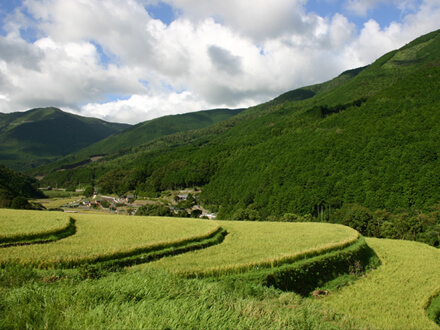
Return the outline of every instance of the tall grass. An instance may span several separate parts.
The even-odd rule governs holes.
[[[0,293],[0,309],[2,313],[0,320],[0,328],[7,329],[43,328],[48,329],[337,329],[353,326],[339,321],[337,317],[292,293],[282,293],[272,289],[251,285],[244,282],[220,282],[216,283],[199,280],[190,280],[160,271],[149,270],[123,273],[115,273],[102,279],[80,281],[72,279],[66,279],[50,284],[34,283]]]
[[[338,248],[342,248],[355,242],[359,236],[358,232],[345,226],[321,223],[274,223],[264,222],[260,223],[229,221],[223,221],[218,223],[229,232],[223,243],[206,249],[192,252],[182,255],[162,259],[142,267],[148,267],[164,269],[187,276],[199,276],[222,275],[242,272],[259,268],[274,267],[330,251]]]
[[[83,263],[122,258],[142,252],[170,246],[202,237],[208,237],[218,230],[218,225],[214,222],[195,219],[187,219],[152,217],[137,217],[102,215],[88,215],[76,214],[71,216],[76,220],[77,233],[65,239],[42,246],[38,245],[30,246],[21,246],[5,248],[0,251],[0,264],[5,264],[11,262],[38,267],[68,267]],[[53,214],[48,212],[40,214]]]
[[[425,244],[407,241],[393,240],[383,240],[368,238],[367,242],[375,251],[383,263],[378,269],[372,272],[365,278],[357,281],[351,286],[345,288],[339,293],[331,295],[322,301],[325,306],[330,306],[338,313],[342,313],[356,319],[361,324],[368,328],[389,329],[438,329],[437,325],[429,319],[425,310],[432,296],[440,291],[440,251]]]

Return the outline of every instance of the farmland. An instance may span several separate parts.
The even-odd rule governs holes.
[[[220,221],[156,217],[134,217],[109,215],[71,214],[76,230],[73,235],[44,245],[12,246],[0,249],[0,328],[67,328],[71,329],[92,328],[129,329],[133,328],[214,329],[234,328],[239,329],[291,329],[416,328],[437,329],[437,325],[427,317],[426,309],[431,298],[440,291],[440,283],[437,275],[440,271],[440,251],[425,244],[415,242],[364,238],[351,228],[327,223],[292,223]],[[308,291],[301,291],[301,295],[282,287],[287,277],[300,279],[288,285],[297,285],[310,278],[322,277],[320,285],[340,274],[334,270],[345,272],[351,279],[351,284],[331,288],[318,300]],[[52,229],[55,217],[70,218],[61,213],[38,211],[16,211],[1,210],[2,219],[29,219],[34,221],[32,228]],[[375,269],[355,275],[352,270],[372,266],[366,262],[354,269],[363,260],[358,252],[365,248],[367,242],[380,259],[381,265],[375,264]],[[150,252],[159,252],[157,258],[143,260],[141,265],[108,264]],[[215,233],[222,233],[225,239],[195,247],[183,244],[208,241]],[[13,221],[9,220],[0,225],[12,234]],[[161,252],[167,249],[177,251],[182,246],[186,248],[177,254]],[[350,262],[350,268],[340,267],[339,259]],[[20,233],[28,232],[29,227],[22,227]]]
[[[151,249],[158,246],[169,246],[174,245],[182,241],[196,238],[200,236],[208,236],[218,230],[217,223],[190,219],[179,221],[167,218],[150,218],[104,215],[94,215],[74,214],[76,234],[72,236],[45,246],[39,245],[10,247],[1,251],[0,258],[0,265],[12,260],[23,265],[32,265],[40,267],[53,267],[59,264],[64,266],[99,260],[105,260],[134,254]],[[37,216],[52,214],[47,212],[34,212]],[[1,210],[2,215],[5,210]]]
[[[178,256],[166,258],[148,265],[150,267],[165,269],[174,272],[186,274],[217,274],[234,273],[262,267],[271,267],[294,261],[313,253],[321,254],[337,247],[344,246],[354,242],[358,237],[358,233],[354,230],[344,226],[319,223],[258,223],[227,221],[223,221],[218,223],[229,232],[222,244],[205,249]]]
[[[3,243],[18,242],[24,240],[30,240],[47,237],[53,234],[61,232],[67,229],[70,223],[68,216],[64,214],[18,210],[12,210],[2,209],[0,212],[0,244]]]
[[[364,326],[382,329],[397,329],[401,328],[416,329],[438,329],[437,325],[427,318],[425,309],[430,299],[435,293],[440,291],[440,250],[419,243],[399,240],[383,240],[370,238],[366,241],[376,252],[382,261],[382,266],[365,278],[358,281],[352,286],[344,288],[340,293],[325,298],[324,303],[341,313],[354,317],[360,322],[364,321]]]

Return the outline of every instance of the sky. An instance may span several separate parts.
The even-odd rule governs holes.
[[[133,124],[163,116],[216,108],[241,108],[260,104],[290,90],[329,80],[346,70],[369,64],[387,52],[399,48],[419,36],[440,28],[440,0],[130,0],[0,0],[0,112],[7,113],[51,106],[79,115],[99,118],[109,121]]]

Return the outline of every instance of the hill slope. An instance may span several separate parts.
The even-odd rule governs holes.
[[[44,197],[44,194],[36,188],[36,180],[14,171],[5,167],[0,164],[0,208],[8,207],[17,208],[24,208],[28,206],[27,199],[30,198],[40,198]]]
[[[84,148],[72,154],[49,166],[48,169],[56,169],[73,167],[87,159],[91,156],[99,154],[107,154],[125,149],[130,153],[129,148],[133,148],[159,138],[169,135],[207,127],[214,124],[230,118],[242,112],[245,109],[238,109],[234,110],[226,109],[214,109],[176,115],[170,115],[139,123],[121,132],[115,134]]]
[[[439,184],[440,102],[436,94],[440,87],[440,31],[436,31],[417,39],[399,50],[388,53],[367,67],[349,71],[326,83],[305,87],[267,103],[246,110],[233,118],[201,130],[171,135],[148,143],[126,152],[116,152],[89,166],[51,174],[45,179],[50,184],[69,184],[77,182],[98,182],[110,192],[118,192],[135,188],[138,193],[153,194],[163,190],[195,185],[203,186],[202,198],[205,203],[220,211],[220,217],[255,220],[282,216],[292,213],[318,215],[324,211],[329,218],[332,210],[346,203],[358,203],[374,210],[383,208],[393,212],[401,208],[426,210],[440,200]]]
[[[117,151],[124,148],[135,147],[161,137],[179,132],[184,132],[190,130],[206,127],[234,116],[243,110],[216,109],[214,110],[209,110],[183,114],[166,116],[140,123],[120,133],[113,135],[82,150],[77,154],[86,154],[89,156],[98,153],[109,153]]]
[[[16,169],[24,169],[29,167],[33,167],[42,163],[46,163],[96,142],[129,126],[125,124],[109,123],[102,120],[92,118],[88,118],[66,113],[56,108],[39,108],[23,112],[19,112],[8,114],[0,114],[0,160],[3,164]]]

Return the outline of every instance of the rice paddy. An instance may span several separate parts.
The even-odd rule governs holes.
[[[432,297],[440,292],[440,251],[427,245],[409,241],[366,238],[366,243],[379,255],[382,265],[357,281],[318,300],[312,298],[304,299],[291,292],[285,293],[248,281],[247,277],[233,277],[223,276],[219,279],[206,281],[200,278],[205,276],[237,274],[264,268],[271,272],[291,265],[279,266],[319,255],[325,258],[349,246],[353,247],[360,242],[358,232],[345,226],[322,223],[293,223],[214,221],[157,217],[139,217],[81,214],[67,214],[55,212],[0,210],[0,228],[2,237],[7,238],[51,232],[69,224],[72,216],[76,230],[74,235],[43,245],[12,246],[0,248],[0,307],[5,316],[0,318],[0,327],[46,327],[49,323],[56,327],[82,328],[88,324],[94,327],[130,326],[179,327],[182,320],[181,309],[182,304],[195,311],[184,321],[193,329],[203,324],[214,328],[223,325],[241,328],[265,327],[277,329],[286,328],[439,329],[437,325],[427,317],[426,309]],[[229,232],[220,244],[132,267],[116,274],[107,273],[96,281],[83,281],[80,269],[88,269],[88,264],[125,258],[149,251],[172,250],[186,242],[201,241],[219,232],[220,227]],[[241,320],[237,322],[222,318],[223,313]],[[157,288],[146,288],[142,283],[152,282]],[[69,271],[55,268],[68,268],[77,265],[81,267]],[[84,312],[84,307],[96,304],[96,308]],[[115,315],[110,322],[107,316],[110,311]],[[164,318],[165,309],[172,311],[170,315]],[[77,273],[81,280],[69,277]],[[88,297],[91,291],[98,298]],[[156,290],[156,299],[150,293]],[[50,283],[54,278],[59,284]],[[31,267],[50,269],[37,270]]]
[[[65,214],[61,213],[20,210],[4,209],[0,209],[0,243],[12,242],[16,241],[36,238],[36,237],[53,233],[67,228],[70,223],[70,218]]]
[[[219,221],[219,225],[229,232],[222,244],[210,247],[202,250],[190,252],[179,256],[168,257],[141,267],[149,267],[158,268],[186,275],[215,275],[235,273],[255,269],[259,267],[273,267],[298,260],[307,256],[325,253],[331,250],[344,247],[356,241],[359,236],[358,232],[345,226],[322,223],[287,223]]]
[[[142,251],[159,247],[171,246],[180,242],[210,235],[218,230],[218,225],[214,222],[192,219],[184,219],[153,217],[133,217],[125,216],[72,214],[76,227],[76,234],[64,239],[44,245],[22,246],[11,247],[0,250],[0,264],[11,262],[39,267],[68,266],[86,262],[93,262],[132,255]],[[43,212],[39,214],[53,214],[48,212]]]
[[[440,291],[440,250],[421,243],[399,240],[385,240],[368,238],[367,242],[374,250],[382,261],[382,265],[366,277],[345,288],[338,293],[333,294],[322,300],[323,304],[332,308],[339,314],[348,315],[366,328],[385,329],[439,329],[437,325],[427,317],[426,308],[432,296]]]

